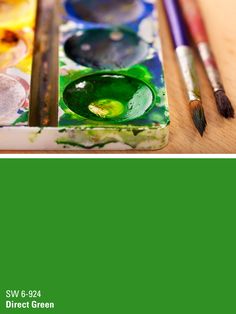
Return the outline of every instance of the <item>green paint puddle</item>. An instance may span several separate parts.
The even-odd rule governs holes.
[[[87,119],[98,121],[106,121],[116,123],[130,121],[138,118],[144,115],[155,103],[155,97],[152,89],[143,81],[129,76],[108,72],[110,73],[94,74],[82,77],[70,83],[65,89],[63,95],[63,99],[68,108],[76,114]]]
[[[169,124],[169,114],[165,104],[166,103],[164,98],[165,88],[155,86],[153,82],[153,76],[149,69],[144,65],[137,65],[130,68],[117,71],[99,71],[95,73],[90,69],[86,69],[79,71],[71,71],[65,76],[60,76],[60,87],[61,91],[60,98],[60,106],[65,113],[60,119],[60,126],[79,126],[83,125],[95,127],[100,126],[128,125],[132,124],[134,126],[147,126],[151,127],[158,124],[167,125]],[[125,84],[121,84],[124,86],[119,93],[115,89],[115,85],[110,92],[109,90],[110,95],[105,94],[104,90],[108,90],[111,87],[105,86],[100,88],[98,83],[94,84],[99,88],[100,93],[97,93],[97,97],[88,101],[85,105],[80,98],[80,104],[75,96],[74,100],[68,99],[72,90],[68,91],[69,86],[71,89],[75,82],[79,82],[79,86],[83,87],[84,78],[94,77],[97,76],[103,76],[123,77],[128,78],[130,82],[134,80],[141,82],[144,87],[144,92],[146,88],[152,92],[151,98],[153,98],[152,104],[150,106],[147,110],[135,118],[129,117],[127,119],[127,106],[120,97],[114,97],[114,95],[122,93],[126,95],[126,89]],[[111,118],[103,114],[97,115],[89,110],[88,106],[92,103],[104,99],[109,99],[118,101],[124,105],[124,112],[119,116]],[[91,84],[88,84],[84,90],[90,98],[93,91]],[[87,106],[88,109],[85,113],[80,109]]]

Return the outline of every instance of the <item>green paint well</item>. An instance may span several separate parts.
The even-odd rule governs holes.
[[[121,127],[127,127],[131,124],[134,129],[138,129],[143,126],[154,127],[158,125],[168,125],[170,121],[169,118],[169,113],[166,106],[165,87],[157,87],[153,81],[153,75],[147,67],[143,63],[126,69],[111,71],[95,71],[92,69],[82,69],[78,71],[71,70],[65,75],[60,75],[60,108],[64,111],[64,115],[60,117],[59,125],[63,127],[84,126],[93,128],[98,127],[113,127],[118,125]],[[154,97],[153,105],[149,111],[144,113],[145,114],[131,121],[117,122],[113,123],[112,119],[104,119],[96,120],[81,116],[80,114],[72,111],[65,102],[64,95],[65,89],[73,82],[87,76],[95,74],[115,73],[118,75],[128,76],[142,81],[152,90]]]
[[[108,121],[112,123],[118,123],[130,121],[138,118],[142,116],[151,109],[155,102],[155,96],[152,89],[143,81],[133,77],[113,72],[107,72],[109,73],[94,74],[85,76],[78,79],[69,84],[64,90],[63,97],[64,102],[69,109],[76,114],[89,120],[102,121]]]

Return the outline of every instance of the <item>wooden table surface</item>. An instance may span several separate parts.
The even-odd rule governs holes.
[[[159,3],[161,31],[164,55],[165,74],[169,98],[171,120],[169,145],[164,150],[147,153],[170,154],[197,154],[222,153],[226,154],[231,153],[236,153],[236,120],[226,120],[220,117],[215,106],[213,95],[205,74],[199,60],[197,61],[203,100],[208,124],[207,131],[203,139],[200,137],[193,125],[188,108],[184,89],[173,49],[171,43],[170,36],[162,4]],[[198,0],[205,20],[209,35],[210,41],[218,63],[226,90],[236,108],[236,0]],[[91,152],[83,151],[78,153],[95,153]],[[24,154],[30,152],[20,152]],[[135,152],[139,154],[145,152]]]
[[[223,119],[218,113],[214,101],[214,97],[200,62],[198,61],[198,70],[204,106],[208,123],[207,131],[203,139],[199,136],[193,126],[186,102],[186,98],[174,53],[171,47],[171,43],[162,5],[160,5],[161,32],[165,59],[165,74],[169,98],[171,118],[170,137],[169,145],[161,153],[203,153],[207,154],[212,153],[236,153],[236,119],[230,120]],[[207,28],[212,48],[218,63],[226,91],[236,108],[236,0],[198,0]]]

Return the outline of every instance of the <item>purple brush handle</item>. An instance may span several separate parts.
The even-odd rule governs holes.
[[[184,20],[181,13],[179,5],[178,0],[164,0],[164,4],[169,23],[174,43],[176,49],[180,46],[190,46],[188,38],[186,31],[186,28]]]

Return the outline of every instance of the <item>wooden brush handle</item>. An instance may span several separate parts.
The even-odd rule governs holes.
[[[214,91],[215,92],[222,90],[224,90],[221,80],[220,76],[214,56],[210,48],[206,31],[202,17],[196,0],[179,0],[180,5],[182,8],[183,13],[193,38],[198,48],[199,53],[205,68],[209,80]]]
[[[179,0],[180,5],[182,9],[183,14],[188,26],[188,27],[195,42],[197,44],[204,42],[208,42],[208,38],[205,26],[202,18],[201,13],[196,0]]]
[[[30,106],[29,125],[32,127],[52,127],[58,125],[58,58],[59,28],[58,7],[57,0],[38,0],[35,38],[34,47],[33,70],[32,69],[31,89]]]

